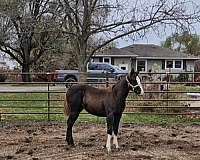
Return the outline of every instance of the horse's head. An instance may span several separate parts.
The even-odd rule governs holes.
[[[126,78],[128,84],[131,90],[133,91],[138,95],[143,95],[144,93],[144,92],[141,82],[139,75],[138,77],[139,72],[134,70],[133,68]]]

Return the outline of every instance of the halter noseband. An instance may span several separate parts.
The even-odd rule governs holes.
[[[129,81],[127,76],[126,75],[126,80],[128,84],[128,86],[132,87],[133,90],[140,85],[136,84],[138,85],[132,85]]]

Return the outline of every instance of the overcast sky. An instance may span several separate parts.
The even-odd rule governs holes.
[[[165,40],[166,38],[172,34],[172,32],[169,28],[166,32],[167,33],[163,33],[162,36],[158,36],[153,33],[151,33],[147,34],[144,38],[133,42],[132,40],[125,40],[121,39],[117,41],[117,47],[122,47],[127,46],[133,44],[152,44],[161,45],[161,42]],[[197,34],[200,35],[200,24],[196,24],[194,27],[195,30],[192,32]],[[193,2],[200,6],[200,0],[190,0]]]

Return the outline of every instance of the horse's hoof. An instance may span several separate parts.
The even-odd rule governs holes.
[[[76,146],[73,144],[69,144],[69,146],[74,147]]]
[[[74,142],[75,141],[71,140],[66,139],[67,144],[70,146],[74,146]]]
[[[108,154],[111,153],[111,148],[107,148],[107,152]]]
[[[107,150],[107,153],[108,155],[111,154],[111,150]]]
[[[120,149],[120,147],[116,147],[116,150],[119,151]]]
[[[74,142],[73,141],[71,142],[72,141],[67,141],[67,144],[70,146],[74,146]]]
[[[74,143],[68,142],[67,141],[68,146],[75,146]]]

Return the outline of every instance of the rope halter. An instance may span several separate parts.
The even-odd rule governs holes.
[[[132,85],[128,79],[127,75],[126,78],[126,80],[128,84],[128,86],[130,86],[133,90],[140,85],[136,84],[138,85]]]

